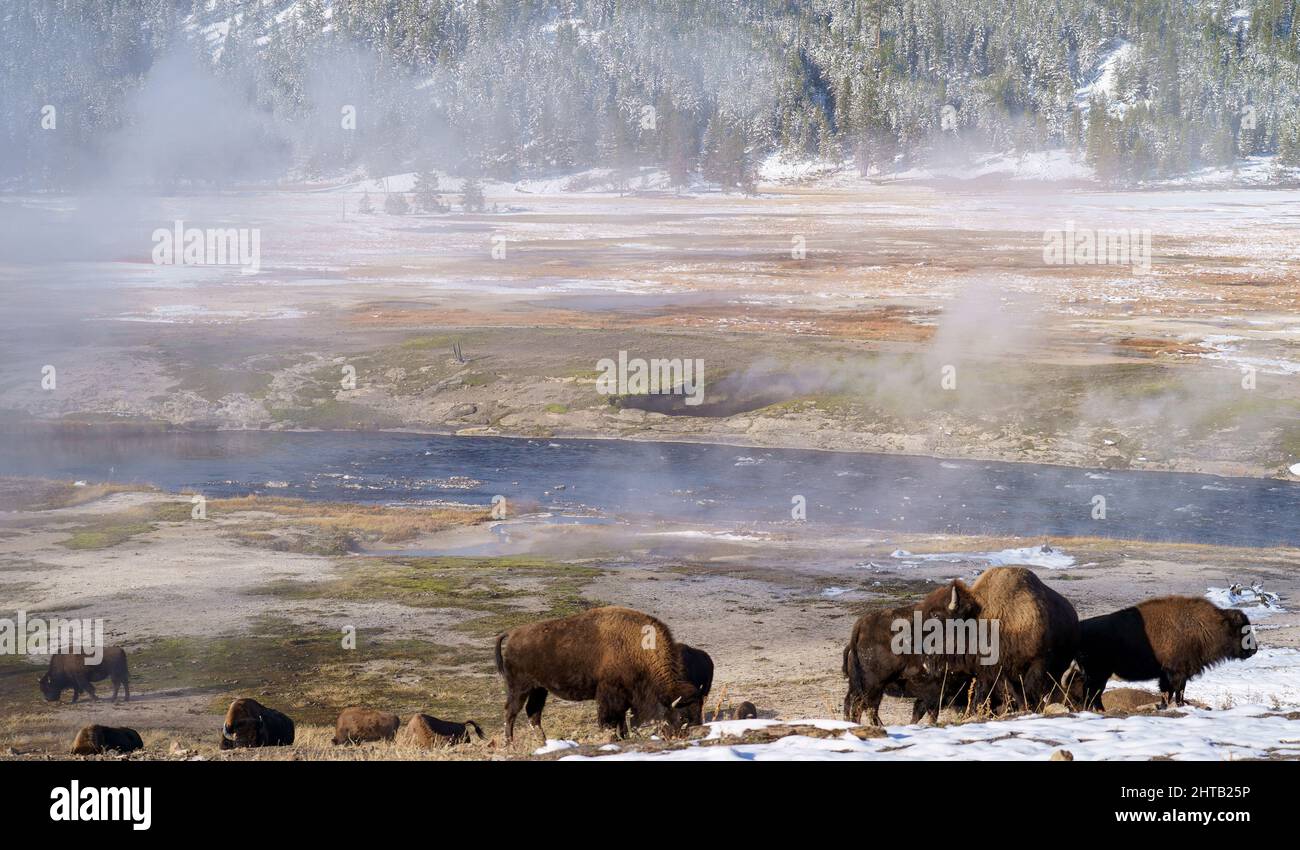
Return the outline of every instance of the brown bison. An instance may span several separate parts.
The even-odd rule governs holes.
[[[111,750],[127,753],[144,747],[140,736],[135,730],[124,727],[111,727],[99,725],[87,725],[80,730],[73,744],[71,752],[74,755],[99,755]]]
[[[531,724],[541,733],[541,715],[549,692],[571,701],[596,700],[599,725],[615,729],[621,738],[628,734],[626,715],[630,709],[641,717],[654,717],[662,710],[671,728],[679,728],[695,717],[701,698],[699,690],[688,678],[678,646],[666,624],[643,613],[620,607],[600,607],[567,617],[520,626],[497,638],[495,652],[496,669],[504,679],[506,693],[505,716],[505,740],[512,741],[515,717],[524,708]]]
[[[402,734],[402,743],[427,748],[432,748],[472,742],[470,730],[477,734],[480,740],[485,738],[478,724],[472,720],[467,720],[463,723],[445,721],[426,714],[417,713],[411,717]]]
[[[219,749],[224,750],[236,748],[288,745],[293,744],[295,731],[293,721],[281,712],[264,706],[251,698],[240,698],[233,701],[229,707],[225,718]]]
[[[687,679],[697,688],[700,698],[699,703],[694,705],[688,723],[692,725],[702,725],[704,702],[711,689],[714,672],[714,664],[708,653],[704,651],[680,642],[678,646]],[[631,719],[631,726],[639,726],[648,719],[639,717],[634,708]],[[649,719],[664,719],[664,711],[657,711],[654,717]]]
[[[350,707],[341,712],[336,722],[336,733],[331,742],[336,745],[359,743],[393,739],[401,726],[400,718],[393,713],[359,707]]]
[[[71,688],[73,692],[72,702],[76,703],[82,691],[88,693],[92,700],[98,700],[93,683],[110,677],[114,688],[112,698],[116,702],[120,686],[125,689],[125,700],[130,700],[129,678],[126,655],[121,647],[103,647],[101,660],[97,663],[89,663],[81,652],[52,654],[47,671],[37,682],[46,700],[53,702],[58,702],[64,689]]]
[[[1187,681],[1207,668],[1226,660],[1250,658],[1257,651],[1254,634],[1246,614],[1234,609],[1219,609],[1204,598],[1169,596],[1145,601],[1133,607],[1082,621],[1078,659],[1086,683],[1088,707],[1096,707],[1111,675],[1126,681],[1158,680],[1162,698],[1161,706],[1185,704],[1183,692]]]
[[[734,716],[736,720],[755,719],[758,717],[756,706],[752,702],[744,701],[735,709]]]
[[[996,664],[967,645],[964,652],[948,651],[937,666],[932,656],[924,656],[927,673],[932,679],[942,676],[969,676],[973,682],[971,703],[979,705],[986,699],[1008,709],[1036,709],[1048,701],[1061,698],[1060,689],[1079,645],[1079,625],[1076,610],[1062,595],[1045,585],[1032,571],[1022,567],[995,567],[986,571],[969,587],[957,579],[928,596],[922,606],[923,616],[978,627],[986,623],[991,638],[993,624],[997,625]]]
[[[848,679],[849,685],[844,702],[845,719],[857,723],[864,711],[869,712],[869,722],[877,726],[882,725],[878,710],[884,695],[914,697],[912,723],[918,722],[927,712],[934,723],[937,719],[943,692],[954,694],[965,686],[959,676],[930,675],[924,666],[924,655],[910,651],[900,651],[896,639],[900,622],[910,629],[918,604],[865,613],[855,622],[850,639],[842,654],[842,672]],[[943,594],[946,588],[936,592]]]

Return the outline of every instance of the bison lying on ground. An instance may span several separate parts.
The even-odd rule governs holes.
[[[923,668],[923,657],[919,654],[895,652],[895,623],[902,621],[910,627],[918,604],[866,613],[855,622],[849,642],[842,653],[842,673],[850,680],[844,703],[845,719],[857,723],[863,711],[869,712],[869,723],[878,726],[882,725],[878,710],[882,699],[887,691],[894,695],[915,697],[912,722],[918,722],[927,712],[936,723],[943,691],[951,694],[962,689],[965,683],[958,677],[929,676]]]
[[[756,706],[752,702],[746,701],[740,704],[735,710],[734,716],[736,720],[755,719],[758,717]]]
[[[505,720],[506,741],[512,740],[515,717],[524,708],[531,724],[541,733],[541,715],[549,692],[571,701],[596,700],[599,725],[615,729],[621,738],[628,734],[626,715],[629,709],[641,717],[652,717],[662,710],[671,728],[679,728],[695,716],[701,697],[698,688],[688,679],[678,646],[667,626],[651,616],[622,607],[601,607],[568,617],[520,626],[497,638],[495,652],[496,669],[503,677],[506,691]]]
[[[1086,681],[1088,707],[1096,707],[1111,675],[1127,681],[1158,680],[1162,698],[1161,706],[1185,704],[1183,692],[1187,681],[1209,667],[1226,660],[1250,658],[1256,651],[1254,635],[1246,614],[1234,609],[1220,609],[1202,598],[1171,596],[1148,600],[1136,606],[1083,621],[1078,660]]]
[[[1048,587],[1031,571],[1022,567],[994,567],[985,572],[969,587],[957,579],[929,596],[923,604],[923,617],[974,623],[981,621],[997,624],[997,663],[985,665],[977,652],[949,653],[937,668],[927,657],[927,670],[931,676],[969,676],[974,682],[971,704],[979,705],[987,698],[1008,709],[1035,709],[1059,696],[1060,685],[1077,652],[1080,626],[1073,605],[1060,594]]]
[[[482,730],[475,721],[470,720],[460,723],[442,720],[427,714],[418,713],[413,715],[402,733],[402,743],[413,746],[432,748],[471,742],[470,730],[477,734],[479,740],[485,739]]]
[[[141,737],[135,730],[124,727],[111,727],[99,725],[87,725],[80,730],[73,744],[71,752],[74,755],[95,755],[102,754],[109,750],[114,750],[125,753],[140,749],[144,746]]]
[[[84,655],[76,652],[55,654],[51,657],[47,672],[37,681],[46,700],[58,702],[64,689],[73,689],[72,703],[76,703],[82,691],[88,693],[92,700],[98,700],[93,683],[110,677],[113,685],[113,701],[117,700],[119,687],[125,688],[125,700],[130,700],[129,677],[125,651],[119,647],[103,647],[100,663],[89,663]]]
[[[336,733],[331,742],[336,745],[387,740],[392,740],[396,735],[401,725],[399,717],[393,713],[359,707],[350,707],[341,712],[336,723]]]
[[[229,707],[225,719],[219,748],[225,750],[234,748],[288,745],[294,743],[294,722],[281,712],[265,707],[255,700],[247,698],[241,698],[233,701]]]

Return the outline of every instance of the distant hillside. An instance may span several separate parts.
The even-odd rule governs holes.
[[[49,188],[115,180],[219,183],[364,171],[373,175],[432,169],[509,180],[601,166],[630,176],[642,167],[659,168],[679,187],[705,180],[728,189],[747,189],[768,159],[849,163],[860,175],[965,167],[985,157],[1064,152],[1104,181],[1165,179],[1265,156],[1278,166],[1300,167],[1300,0],[888,0],[640,0],[61,0],[10,0],[0,18],[0,103],[6,156],[0,166],[4,185]],[[56,108],[57,128],[42,127],[45,106]]]

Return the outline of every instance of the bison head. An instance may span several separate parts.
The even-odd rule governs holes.
[[[931,592],[922,602],[920,606],[924,618],[940,619],[973,619],[979,616],[980,606],[967,586],[960,580],[955,580]]]
[[[38,684],[43,695],[47,701],[55,702],[59,701],[62,692],[62,688],[55,685],[48,672],[38,679]]]
[[[676,732],[691,725],[701,725],[703,721],[703,696],[700,690],[694,685],[684,684],[679,690],[673,700],[667,707],[665,717],[669,730]]]
[[[1225,609],[1223,613],[1226,626],[1232,636],[1233,644],[1233,658],[1244,659],[1251,657],[1257,652],[1257,641],[1253,628],[1244,612],[1234,609]]]
[[[260,711],[254,710],[249,706],[236,703],[231,705],[221,731],[224,739],[232,744],[245,747],[254,746],[261,740],[264,728],[264,721]]]

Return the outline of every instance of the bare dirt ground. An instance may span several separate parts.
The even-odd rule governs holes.
[[[280,501],[213,503],[205,520],[193,519],[185,496],[133,491],[107,494],[69,507],[30,506],[0,514],[0,583],[7,601],[4,616],[104,617],[107,640],[129,649],[133,688],[131,702],[45,703],[35,685],[42,659],[7,656],[0,670],[0,758],[59,758],[84,723],[132,726],[144,734],[147,758],[529,758],[542,741],[526,731],[508,748],[500,735],[501,690],[490,659],[493,636],[515,624],[613,602],[651,612],[669,622],[677,638],[708,650],[718,667],[708,709],[726,712],[743,700],[755,702],[764,718],[838,717],[845,687],[839,668],[841,649],[856,616],[868,608],[899,604],[942,580],[971,576],[989,564],[982,554],[1046,544],[1074,559],[1074,566],[1037,572],[1088,617],[1164,593],[1204,594],[1207,588],[1257,580],[1287,601],[1300,595],[1296,550],[1223,548],[1086,539],[1030,540],[922,535],[867,536],[852,530],[809,529],[796,523],[720,528],[628,522],[602,526],[558,526],[523,519],[510,521],[510,552],[470,558],[426,554],[503,540],[480,515],[446,516],[410,535],[411,510],[389,509],[395,521],[351,520],[353,552],[335,552],[335,508]],[[327,743],[336,712],[353,703],[482,723],[491,741],[427,753],[396,745],[337,749]],[[302,728],[297,746],[264,753],[220,753],[216,747],[222,710],[236,696],[251,696],[291,714]],[[610,738],[595,726],[592,705],[552,701],[546,712],[546,736],[579,741],[593,751]],[[1287,613],[1263,620],[1260,641],[1271,646],[1300,647],[1300,615]],[[883,715],[887,724],[907,723],[911,706],[888,698]],[[629,746],[660,747],[646,729]],[[899,552],[952,555],[943,561],[903,557]],[[346,627],[356,630],[356,648],[344,648]]]
[[[158,422],[192,427],[321,428],[389,427],[461,433],[673,439],[1283,477],[1300,458],[1300,295],[1293,225],[1300,193],[1268,190],[1110,193],[1018,184],[1002,188],[905,183],[834,189],[767,186],[760,197],[578,194],[539,194],[501,183],[490,188],[497,212],[479,215],[355,215],[356,193],[334,191],[167,198],[125,207],[93,260],[0,266],[6,309],[0,408],[6,421]],[[596,363],[623,350],[632,356],[704,359],[706,407],[653,412],[633,400],[598,394]],[[251,276],[229,267],[152,265],[149,232],[178,218],[196,226],[237,223],[262,229],[262,270]],[[1151,231],[1151,271],[1128,265],[1049,265],[1043,260],[1044,231],[1069,227]],[[79,218],[48,199],[10,199],[4,213],[48,217],[53,233],[78,232]],[[57,367],[57,388],[40,385],[45,365]],[[955,387],[940,385],[946,366],[955,370]]]

